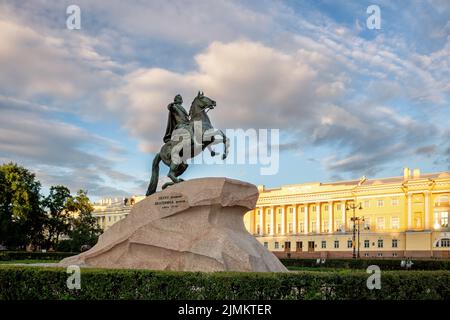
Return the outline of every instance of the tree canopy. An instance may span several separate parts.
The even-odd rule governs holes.
[[[56,249],[63,235],[68,236],[70,250],[79,251],[81,246],[86,244],[91,245],[95,244],[101,231],[92,215],[93,209],[85,190],[79,190],[74,197],[68,188],[61,185],[51,186],[48,195],[44,197],[41,193],[41,184],[34,174],[27,169],[14,163],[0,164],[0,243],[8,248],[23,249],[29,246],[36,248]]]

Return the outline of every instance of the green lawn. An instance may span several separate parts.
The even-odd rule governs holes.
[[[27,264],[44,263],[56,263],[60,261],[58,260],[10,260],[6,261],[0,261],[0,264]]]

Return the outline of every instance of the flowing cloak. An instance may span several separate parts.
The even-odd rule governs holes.
[[[167,124],[165,134],[163,139],[164,143],[166,143],[171,140],[171,137],[172,133],[176,126],[175,119],[171,112],[169,112]]]
[[[164,143],[166,143],[171,140],[171,137],[172,133],[176,128],[178,124],[172,110],[170,110],[170,107],[174,104],[172,103],[168,105],[169,112],[167,124],[165,134],[163,139]],[[185,115],[187,119],[189,117],[183,107],[182,109],[178,109]]]

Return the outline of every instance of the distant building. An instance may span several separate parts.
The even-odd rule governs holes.
[[[283,186],[279,188],[267,189],[263,186],[259,186],[260,194],[256,208],[245,215],[244,222],[247,229],[266,247],[280,257],[325,258],[352,257],[353,245],[357,250],[358,242],[353,240],[353,211],[349,206],[354,205],[363,208],[354,210],[357,218],[356,229],[360,228],[359,245],[361,258],[421,257],[425,258],[436,257],[449,258],[450,238],[449,220],[450,172],[421,174],[419,169],[412,170],[405,168],[403,176],[379,179],[368,179],[364,177],[358,180],[324,183],[307,183]]]
[[[110,198],[106,198],[99,201],[100,202],[93,203],[94,210],[93,215],[97,220],[99,226],[104,230],[106,230],[118,221],[125,218],[130,212],[133,205],[138,202],[144,199],[146,196],[133,196],[128,198],[122,197]]]

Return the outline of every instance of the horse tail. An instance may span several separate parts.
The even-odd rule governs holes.
[[[152,173],[150,182],[147,190],[146,195],[147,196],[154,194],[156,191],[159,178],[159,164],[161,160],[160,154],[158,152],[153,159],[152,168]]]
[[[223,136],[224,149],[224,153],[222,157],[224,159],[226,159],[228,155],[230,147],[230,141],[228,137],[227,138],[225,134],[221,129],[221,132]]]

